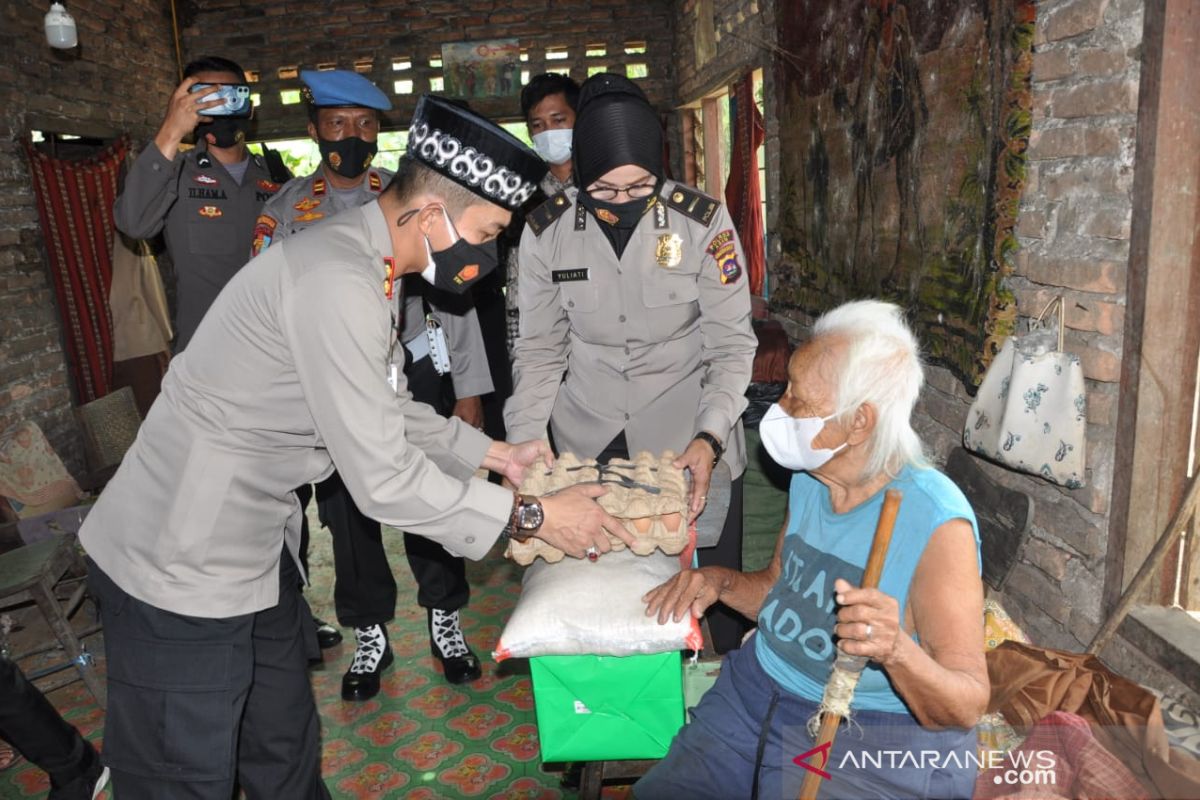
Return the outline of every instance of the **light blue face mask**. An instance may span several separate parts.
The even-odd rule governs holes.
[[[533,135],[532,139],[536,152],[549,163],[555,165],[561,165],[570,160],[572,152],[573,130],[569,128],[558,128],[543,131]]]
[[[825,464],[849,443],[844,443],[836,449],[813,448],[812,442],[821,431],[826,421],[836,416],[795,418],[789,415],[778,403],[773,403],[759,422],[759,433],[763,445],[773,459],[782,466],[792,470],[812,471]]]

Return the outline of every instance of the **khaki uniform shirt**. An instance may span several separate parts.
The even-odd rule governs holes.
[[[346,210],[359,207],[376,199],[392,178],[393,172],[382,168],[368,169],[361,184],[351,191],[336,191],[324,176],[322,167],[311,175],[291,180],[264,206],[256,224],[252,249],[253,256],[270,245]],[[494,390],[479,322],[474,308],[465,304],[460,311],[451,311],[429,302],[430,310],[442,328],[450,355],[451,374],[455,395],[459,399],[487,394]],[[425,336],[425,313],[422,297],[429,294],[417,283],[424,280],[415,275],[405,277],[404,306],[401,322],[403,343]],[[417,352],[428,352],[425,346]]]
[[[277,245],[250,262],[230,282],[205,317],[187,351],[173,361],[156,401],[119,469],[83,525],[80,538],[89,555],[126,592],[151,605],[180,614],[217,618],[256,612],[277,603],[279,553],[284,542],[295,557],[299,546],[301,510],[293,488],[328,477],[335,464],[355,503],[368,518],[434,539],[453,552],[476,560],[485,555],[510,517],[512,493],[471,476],[484,459],[491,440],[457,419],[447,420],[409,396],[401,374],[398,392],[389,387],[386,366],[397,345],[398,292],[386,297],[384,258],[393,256],[389,227],[377,203],[370,203]]]
[[[593,458],[623,429],[630,452],[682,452],[696,433],[706,430],[721,438],[733,477],[740,475],[746,463],[741,418],[757,342],[751,326],[748,280],[743,273],[744,255],[725,206],[689,188],[667,180],[656,203],[641,220],[619,260],[595,217],[575,203],[576,188],[547,200],[557,217],[531,212],[520,245],[520,335],[515,344],[514,391],[504,410],[510,442],[540,438],[549,422],[558,450]]]
[[[222,164],[201,145],[168,161],[152,140],[135,160],[114,206],[114,221],[118,230],[135,239],[149,239],[162,231],[177,274],[176,353],[186,348],[197,326],[224,286],[246,263],[257,216],[264,203],[281,188],[272,181],[265,162],[253,153],[240,185],[235,181]]]

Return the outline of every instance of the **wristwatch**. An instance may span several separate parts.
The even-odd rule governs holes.
[[[701,431],[692,438],[695,440],[701,440],[709,444],[714,453],[714,457],[712,465],[714,467],[719,463],[723,455],[724,449],[720,441],[713,435],[706,431]]]
[[[519,495],[515,495],[513,510],[508,524],[502,534],[516,542],[524,542],[531,538],[540,528],[544,521],[544,509],[538,498],[528,495]]]

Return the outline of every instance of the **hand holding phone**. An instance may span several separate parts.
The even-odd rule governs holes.
[[[201,102],[224,100],[222,104],[206,109],[202,112],[203,116],[223,116],[243,118],[251,115],[250,88],[248,84],[214,84],[198,83],[191,86],[189,93],[204,92]]]

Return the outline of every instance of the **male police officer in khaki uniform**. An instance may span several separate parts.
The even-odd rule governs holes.
[[[201,102],[209,93],[192,94],[191,87],[197,83],[218,84],[245,83],[245,74],[236,63],[223,58],[207,57],[190,63],[184,70],[185,79],[173,93],[164,122],[154,138],[135,161],[114,208],[115,225],[123,233],[139,240],[152,237],[164,230],[167,247],[178,277],[175,352],[183,351],[208,308],[231,277],[244,265],[253,235],[255,218],[264,202],[279,189],[262,158],[249,154],[244,141],[249,118],[224,116],[206,117],[204,111],[224,104],[222,98]],[[183,155],[179,152],[180,141],[195,130],[197,147]]]
[[[104,748],[118,797],[230,798],[236,780],[250,800],[328,798],[321,776],[319,724],[306,667],[314,646],[310,612],[299,593],[297,557],[301,510],[293,488],[326,477],[335,465],[358,506],[373,519],[427,536],[470,558],[482,558],[503,531],[519,540],[535,535],[575,556],[609,550],[609,533],[631,544],[632,537],[594,502],[603,487],[583,485],[539,500],[470,477],[480,465],[517,482],[549,453],[541,442],[506,445],[412,400],[396,367],[400,276],[436,265],[429,277],[446,290],[464,289],[495,266],[493,240],[545,171],[538,157],[501,129],[436,97],[419,100],[406,159],[381,198],[269,249],[239,272],[214,303],[185,354],[174,360],[136,441],[79,533],[90,558],[89,584],[99,602],[106,636],[109,701]]]
[[[309,132],[321,149],[322,164],[313,174],[288,182],[263,209],[255,228],[254,252],[345,211],[375,200],[392,178],[392,171],[373,166],[381,112],[392,108],[388,97],[366,78],[350,70],[301,71],[310,118]],[[356,651],[342,682],[344,700],[365,701],[379,693],[381,674],[393,661],[385,626],[394,617],[397,589],[383,545],[379,523],[365,517],[353,503],[336,473],[316,488],[321,518],[333,535],[336,609],[339,623],[355,628]],[[409,356],[404,370],[413,398],[429,404],[444,415],[452,413],[477,428],[482,425],[482,396],[494,390],[476,310],[459,302],[456,312],[440,309],[427,300],[433,289],[416,275],[405,279],[401,339]],[[418,585],[418,602],[428,610],[432,653],[442,661],[444,677],[451,683],[464,683],[481,677],[478,659],[466,644],[459,622],[459,611],[470,599],[464,560],[428,538],[405,534],[405,553]],[[427,313],[436,321],[435,329],[426,325]],[[452,299],[443,293],[438,302]]]
[[[639,88],[623,77],[604,73],[588,79],[581,88],[573,139],[576,184],[529,214],[521,242],[520,335],[515,345],[514,394],[505,406],[509,440],[518,441],[543,435],[548,422],[558,451],[604,459],[642,451],[682,453],[676,464],[689,469],[693,478],[692,513],[700,513],[715,460],[725,459],[735,479],[729,515],[718,545],[699,551],[700,563],[741,564],[741,475],[746,461],[741,418],[757,340],[751,329],[749,292],[742,274],[743,255],[731,219],[722,204],[690,188],[663,178],[661,124]],[[718,653],[737,647],[747,621],[723,607],[708,622]]]

